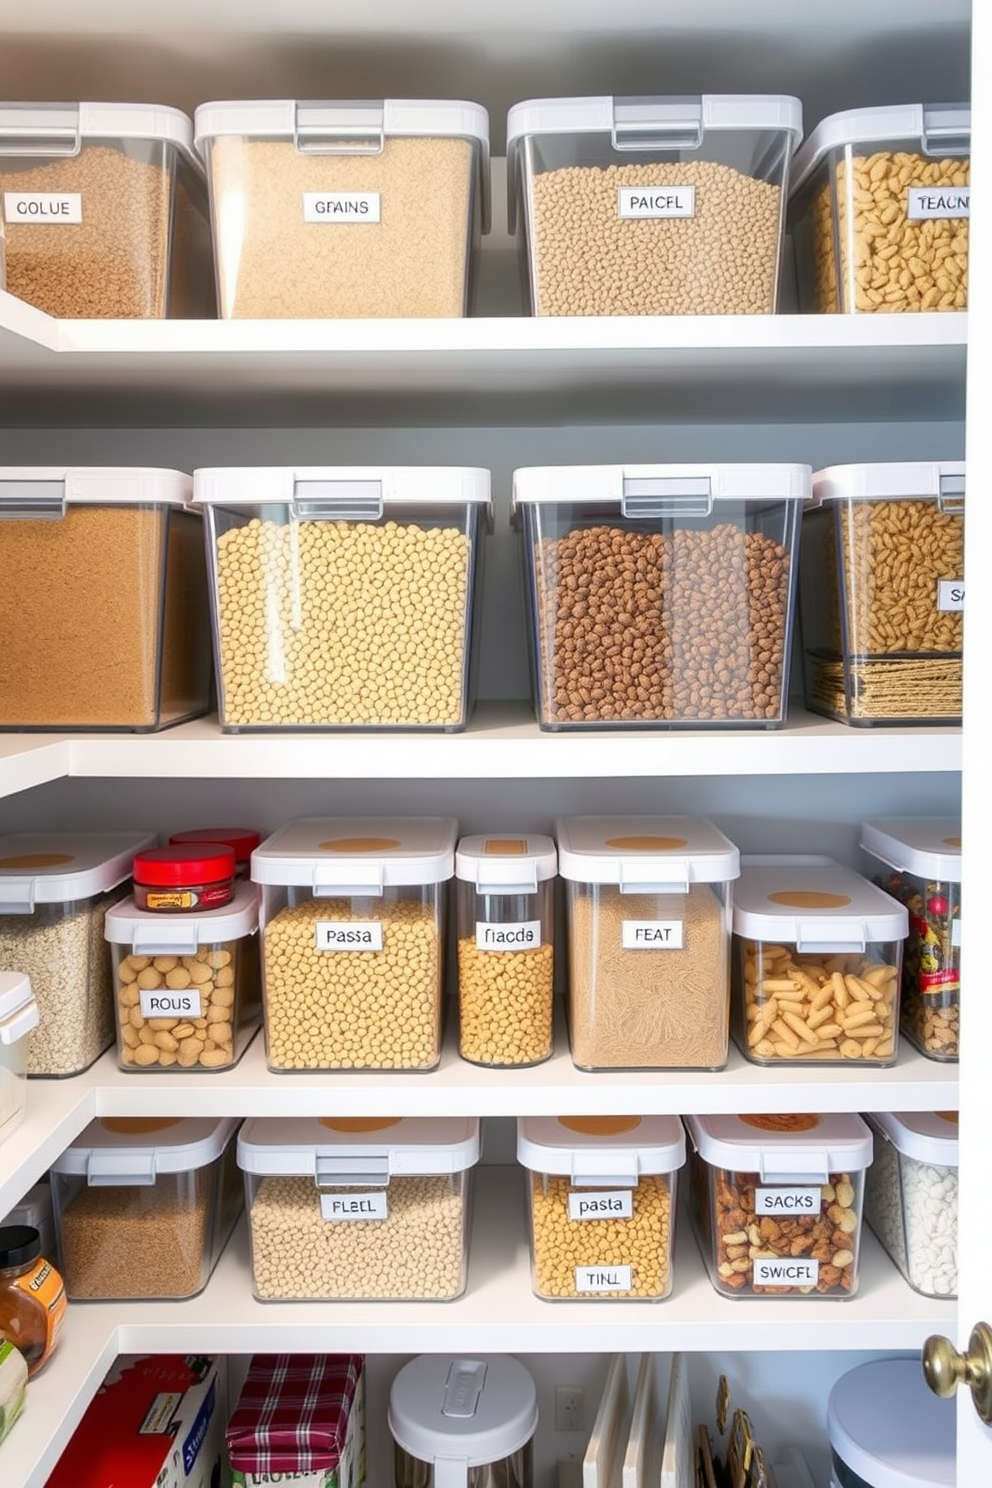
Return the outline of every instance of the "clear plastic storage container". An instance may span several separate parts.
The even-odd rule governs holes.
[[[389,818],[305,818],[276,831],[252,856],[252,876],[262,888],[264,1014],[268,1063],[271,1070],[430,1069],[440,1060],[447,885],[453,874],[457,824],[453,818],[427,817]]]
[[[258,1026],[261,1014],[258,933],[258,892],[250,883],[240,883],[232,903],[223,909],[165,915],[138,909],[132,896],[107,911],[104,931],[112,955],[119,1066],[129,1071],[208,1071],[228,1068],[238,1062]]]
[[[873,1162],[867,1174],[864,1217],[912,1288],[926,1296],[951,1299],[957,1296],[958,1171],[958,1113],[952,1112],[871,1113],[865,1117],[875,1136]]]
[[[195,113],[196,146],[205,157],[209,177],[219,306],[221,317],[457,317],[467,314],[481,234],[489,231],[489,163],[488,114],[478,104],[452,100],[302,101],[270,100],[204,103]]]
[[[584,1069],[644,1068],[720,1069],[726,1063],[729,1039],[731,883],[739,874],[739,850],[707,820],[684,816],[572,817],[557,822],[560,877],[565,881],[568,932],[570,1037],[573,1063]]]
[[[661,1300],[672,1292],[677,1172],[685,1162],[685,1136],[677,1116],[526,1117],[517,1122],[517,1159],[527,1171],[532,1284],[535,1295],[547,1300],[567,1298]]]
[[[65,1077],[87,1069],[114,1041],[114,1016],[110,964],[103,938],[105,912],[126,896],[134,853],[154,842],[154,835],[134,832],[84,833],[20,833],[0,838],[0,967],[29,976],[41,1018],[29,1044],[28,1074]]]
[[[254,1295],[261,1300],[451,1300],[464,1292],[467,1278],[471,1172],[481,1153],[477,1118],[304,1118],[252,1118],[242,1126],[237,1157],[245,1176]]]
[[[41,1243],[41,1255],[55,1258],[57,1247],[50,1183],[43,1181],[33,1186],[24,1196],[19,1204],[0,1220],[0,1227],[27,1226],[38,1231]]]
[[[534,1488],[533,1440],[538,1426],[537,1390],[532,1375],[520,1361],[507,1355],[441,1356],[422,1355],[406,1363],[394,1378],[389,1394],[388,1424],[394,1443],[394,1488],[497,1488]]]
[[[851,1297],[857,1292],[865,1172],[872,1160],[872,1135],[862,1118],[854,1114],[685,1116],[690,1139],[690,1213],[701,1254],[714,1289],[728,1297]]]
[[[175,109],[159,105],[79,102],[0,104],[0,192],[7,224],[7,290],[54,316],[73,318],[193,318],[214,316],[209,215],[204,170],[193,148],[191,120]]]
[[[803,132],[800,101],[786,96],[705,95],[692,97],[598,97],[531,100],[511,108],[506,126],[510,232],[517,234],[533,314],[544,315],[770,314],[776,310],[789,162]]]
[[[520,525],[530,620],[532,691],[540,726],[553,730],[586,727],[778,727],[785,721],[801,510],[811,491],[811,467],[799,465],[618,465],[532,468],[514,472],[514,520]]]
[[[813,497],[801,524],[800,603],[807,707],[852,725],[955,724],[962,719],[962,680],[965,465],[959,461],[832,466],[813,476]]]
[[[874,1360],[848,1371],[835,1382],[827,1400],[827,1425],[832,1461],[831,1488],[954,1488],[959,1482],[956,1472],[956,1420],[954,1399],[939,1399],[926,1385],[918,1356]]]
[[[861,108],[829,116],[818,125],[794,161],[789,204],[801,304],[805,311],[885,313],[965,310],[967,306],[969,237],[971,117],[968,105],[912,105]]]
[[[461,838],[456,852],[459,1051],[464,1059],[485,1066],[530,1066],[549,1058],[553,1049],[554,948],[554,886],[557,862],[554,841],[541,835],[490,834]]]
[[[473,698],[473,667],[482,572],[481,542],[493,526],[489,471],[468,468],[366,467],[199,469],[195,474],[195,500],[205,511],[214,611],[214,632],[220,723],[225,730],[293,728],[392,728],[458,730],[466,726]]]
[[[167,469],[38,467],[0,467],[0,682],[0,729],[110,729],[152,731],[207,712],[210,702],[210,628],[201,518],[186,505],[193,491],[190,477]]]
[[[25,1107],[28,1064],[28,1040],[39,1021],[38,1005],[32,994],[30,979],[24,974],[0,971],[0,1140],[5,1139],[22,1121]],[[8,1219],[5,1223],[27,1223],[31,1221]]]
[[[871,818],[861,825],[861,846],[867,871],[884,890],[908,907],[909,931],[903,960],[901,1031],[926,1057],[946,1062],[958,1061],[960,1042],[961,820],[957,817],[906,817]]]
[[[52,1166],[51,1177],[61,1270],[70,1300],[183,1299],[203,1290],[240,1213],[243,1201],[234,1140],[240,1122],[234,1119],[134,1117],[105,1117],[92,1122]]]
[[[827,857],[812,855],[745,856],[735,889],[733,906],[735,1035],[743,1053],[755,1064],[799,1063],[816,1064],[850,1060],[882,1066],[895,1064],[898,1051],[900,976],[908,919],[905,908],[857,873]]]

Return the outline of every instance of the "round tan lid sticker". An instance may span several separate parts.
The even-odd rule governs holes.
[[[607,839],[605,846],[614,849],[632,851],[652,851],[659,852],[679,850],[688,846],[688,840],[683,838],[645,835],[631,835]]]
[[[373,1132],[387,1129],[399,1124],[400,1118],[352,1117],[337,1117],[333,1118],[323,1117],[318,1119],[320,1124],[330,1130],[345,1133],[358,1133]]]
[[[167,1129],[180,1123],[181,1118],[141,1117],[100,1117],[100,1125],[111,1134],[146,1134]]]
[[[641,1123],[641,1117],[607,1116],[586,1116],[582,1117],[558,1117],[559,1124],[566,1129],[582,1135],[601,1136],[619,1135],[636,1129]]]
[[[793,890],[789,891],[776,891],[767,896],[768,901],[774,904],[802,909],[831,909],[844,907],[852,903],[849,896],[821,891],[807,890]]]
[[[524,855],[526,851],[526,839],[487,839],[484,845],[484,853],[488,855],[511,856]]]
[[[55,852],[38,852],[4,857],[0,859],[0,870],[8,870],[13,871],[51,868],[65,865],[76,861],[75,855]]]
[[[938,1118],[956,1127],[959,1125],[959,1113],[955,1111],[938,1111],[934,1113]]]
[[[771,1115],[744,1115],[739,1118],[743,1123],[767,1132],[805,1132],[813,1130],[821,1124],[821,1118],[815,1115],[793,1114],[773,1114]]]
[[[326,840],[318,844],[318,850],[330,853],[339,853],[343,854],[384,852],[401,847],[401,843],[398,839],[372,836]]]
[[[961,845],[961,836],[951,836],[943,839],[943,845],[960,849]]]

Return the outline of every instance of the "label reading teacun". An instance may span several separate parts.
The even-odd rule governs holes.
[[[318,921],[315,926],[315,943],[317,951],[334,952],[351,952],[358,951],[379,952],[383,951],[383,923],[370,921],[352,922],[336,921],[326,922]]]
[[[759,1188],[755,1190],[755,1213],[762,1215],[819,1215],[822,1207],[822,1193],[819,1186],[787,1187]]]
[[[650,920],[646,921],[624,920],[621,927],[621,945],[623,949],[680,950],[684,948],[684,925],[681,920],[673,921]]]
[[[695,217],[695,186],[653,186],[619,187],[617,213],[619,218],[632,219],[689,218]]]
[[[165,987],[153,990],[141,989],[139,993],[139,1002],[141,1015],[146,1019],[165,1018],[198,1018],[202,1016],[201,993],[194,987],[174,991]]]
[[[938,580],[938,592],[937,607],[939,611],[964,611],[964,580]]]
[[[306,223],[339,224],[378,224],[381,220],[381,194],[377,192],[304,192],[303,197],[303,218]]]
[[[570,1221],[582,1221],[608,1219],[624,1220],[632,1218],[632,1191],[611,1190],[603,1192],[581,1191],[571,1191],[568,1196],[568,1209]]]
[[[476,922],[476,947],[481,951],[489,952],[524,951],[541,947],[541,921],[525,922]]]
[[[326,1221],[346,1222],[351,1221],[381,1221],[388,1218],[388,1199],[386,1191],[367,1193],[321,1193],[320,1198],[321,1217]]]
[[[27,223],[55,225],[82,224],[82,193],[27,193],[5,192],[3,199],[5,215],[9,223]]]
[[[912,220],[968,218],[970,214],[970,187],[945,187],[934,186],[930,187],[909,187],[907,197],[907,219]]]
[[[797,1258],[756,1258],[753,1262],[753,1286],[797,1287],[816,1286],[818,1279],[819,1262],[801,1257]]]
[[[633,1267],[629,1265],[613,1265],[611,1266],[576,1266],[575,1271],[575,1288],[577,1292],[595,1293],[629,1291],[633,1288]]]

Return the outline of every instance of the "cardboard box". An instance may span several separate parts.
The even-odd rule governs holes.
[[[233,1488],[270,1488],[363,1488],[365,1477],[365,1376],[363,1355],[327,1356],[258,1355],[252,1359],[243,1389],[226,1433]]]

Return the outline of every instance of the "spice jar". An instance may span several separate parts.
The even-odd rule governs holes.
[[[169,845],[216,843],[230,847],[235,852],[236,868],[235,878],[247,880],[250,876],[250,863],[252,851],[261,844],[261,834],[253,829],[237,827],[223,827],[215,829],[207,828],[193,829],[172,834],[169,839]]]
[[[201,845],[173,845],[145,850],[135,856],[133,867],[135,905],[138,909],[157,912],[182,912],[194,909],[211,910],[228,905],[233,898],[236,860],[233,848],[214,843]]]
[[[56,1345],[66,1309],[66,1298],[61,1276],[41,1254],[40,1232],[29,1226],[0,1227],[0,1339],[7,1339],[20,1351],[27,1365],[29,1377],[37,1373],[47,1361]]]

